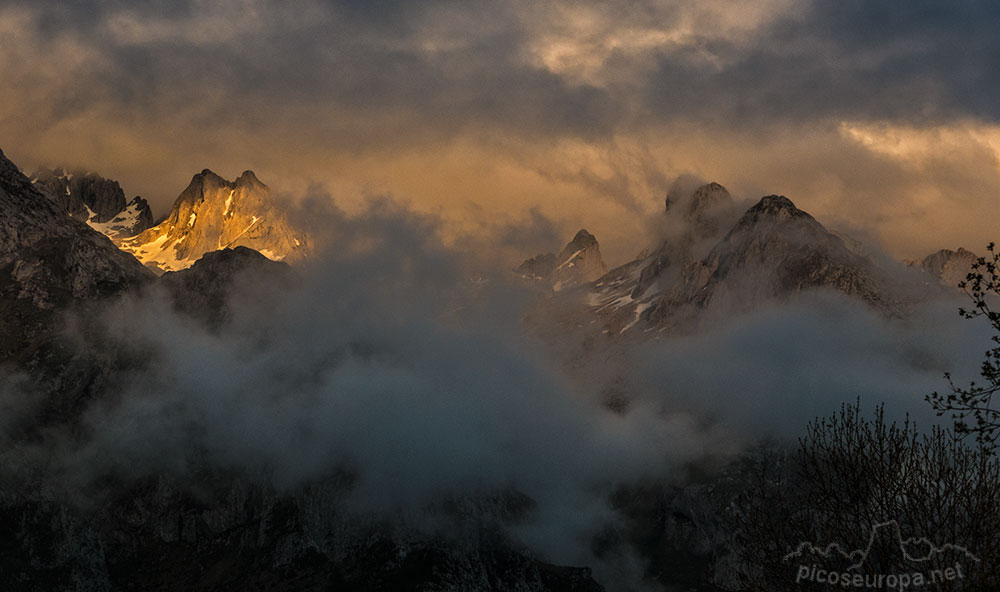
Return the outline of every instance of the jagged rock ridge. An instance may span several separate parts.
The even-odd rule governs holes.
[[[61,209],[75,219],[85,222],[93,228],[114,239],[133,236],[153,226],[153,219],[150,207],[144,199],[138,196],[126,203],[125,195],[119,183],[91,172],[83,173],[73,173],[60,169],[39,169],[31,178],[32,183],[49,195]]]
[[[598,240],[585,229],[581,229],[559,254],[548,253],[540,254],[523,262],[516,270],[524,279],[547,282],[555,292],[582,284],[592,282],[608,271],[601,255]]]
[[[939,280],[949,288],[957,288],[960,283],[966,280],[967,276],[972,270],[972,266],[979,257],[970,251],[960,247],[957,251],[942,249],[926,257],[919,263],[919,267]]]
[[[222,249],[243,246],[256,250],[272,260],[295,261],[305,256],[308,246],[307,238],[292,229],[285,216],[275,204],[269,188],[258,179],[252,171],[245,171],[235,182],[226,180],[206,169],[193,177],[187,188],[178,196],[166,220],[135,237],[119,241],[118,246],[133,255],[156,272],[175,271],[189,267],[206,253]]]
[[[718,304],[732,311],[747,311],[764,302],[810,289],[827,288],[857,297],[871,305],[888,312],[892,306],[881,274],[871,262],[848,249],[844,242],[784,196],[772,195],[763,198],[746,212],[729,232],[703,260],[686,266],[681,281],[661,298],[650,312],[650,321],[655,324],[672,323],[686,307],[704,308]]]
[[[731,219],[734,202],[728,190],[719,183],[711,182],[700,186],[686,194],[671,191],[665,199],[664,220],[666,233],[659,247],[633,261],[614,269],[597,281],[590,301],[603,319],[609,333],[620,334],[638,325],[641,319],[655,304],[657,298],[680,279],[680,270],[696,261],[704,254],[701,250],[719,238],[727,221]]]
[[[682,230],[669,238],[652,254],[618,267],[595,282],[588,302],[601,319],[606,334],[617,335],[633,330],[661,332],[695,324],[707,309],[736,313],[749,311],[762,304],[813,289],[831,289],[857,298],[882,311],[893,315],[899,300],[888,275],[784,196],[765,196],[733,222],[726,220],[733,203],[726,189],[715,182],[698,188],[686,199],[667,198],[667,216],[680,211]]]
[[[0,266],[4,295],[17,300],[30,301],[34,307],[49,309],[66,304],[72,300],[98,298],[145,279],[149,274],[134,259],[119,251],[109,239],[80,222],[65,215],[49,197],[37,188],[0,151]]]
[[[49,196],[32,183],[0,151],[0,364],[11,363],[31,377],[39,388],[32,405],[49,420],[69,415],[92,392],[99,381],[102,350],[75,352],[65,346],[61,313],[71,307],[85,307],[153,280],[153,275],[131,256],[122,252],[105,236],[67,215]]]
[[[526,260],[516,269],[523,279],[537,281],[548,279],[558,264],[556,255],[553,253],[542,253]]]
[[[671,193],[665,198],[665,210],[666,214],[673,214],[672,210],[681,210],[683,218],[691,222],[691,230],[696,233],[706,235],[712,232],[717,221],[719,209],[732,203],[732,198],[728,190],[718,182],[710,182],[697,188],[688,196],[678,195]]]

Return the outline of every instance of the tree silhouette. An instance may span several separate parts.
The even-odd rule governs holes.
[[[853,574],[881,574],[931,571],[961,560],[967,572],[962,581],[941,584],[937,590],[995,590],[1000,577],[1000,485],[1000,460],[981,447],[972,447],[940,427],[922,433],[909,421],[900,424],[886,421],[882,407],[868,420],[857,405],[845,405],[838,414],[811,422],[795,450],[768,449],[745,457],[737,471],[748,476],[729,510],[735,537],[735,550],[741,562],[740,590],[770,592],[828,588],[815,583],[795,581],[800,566],[815,564]],[[930,548],[947,549],[932,560],[913,562],[904,555],[925,555]],[[860,560],[854,551],[868,549],[860,567],[850,568]],[[822,555],[834,543],[840,551]]]
[[[992,242],[987,246],[988,256],[977,258],[965,280],[958,285],[972,300],[972,309],[960,308],[959,313],[967,319],[982,317],[988,321],[996,333],[991,338],[995,346],[986,351],[980,372],[984,382],[971,381],[966,389],[957,386],[949,373],[944,374],[950,385],[950,392],[944,393],[935,392],[926,397],[939,415],[950,414],[954,422],[955,435],[960,438],[974,435],[978,444],[985,449],[995,452],[1000,436],[1000,410],[994,406],[994,395],[1000,391],[1000,312],[994,311],[990,301],[995,304],[1000,293],[1000,256]]]

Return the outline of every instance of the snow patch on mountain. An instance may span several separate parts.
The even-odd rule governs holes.
[[[187,188],[178,196],[168,216],[162,223],[134,237],[118,241],[119,247],[132,254],[150,268],[159,273],[186,269],[207,253],[223,249],[241,246],[256,250],[272,260],[295,261],[306,255],[310,241],[305,235],[293,229],[274,200],[268,186],[259,181],[252,171],[246,171],[235,181],[229,181],[206,169],[193,177]]]
[[[559,254],[547,253],[540,254],[523,262],[516,270],[523,279],[547,284],[556,292],[594,281],[606,272],[607,268],[601,255],[599,245],[595,237],[586,230],[582,228]]]
[[[31,184],[47,195],[72,218],[82,221],[114,240],[136,235],[154,225],[151,210],[146,200],[137,196],[127,203],[123,191],[118,182],[90,172],[76,174],[61,168],[51,169],[42,168],[35,172],[30,179]]]

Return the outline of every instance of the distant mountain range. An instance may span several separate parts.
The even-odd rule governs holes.
[[[665,237],[660,245],[637,258],[596,277],[603,266],[596,238],[582,230],[558,257],[546,253],[525,261],[517,270],[522,278],[549,283],[560,294],[551,305],[571,307],[582,297],[590,313],[599,318],[605,334],[612,336],[696,331],[702,320],[717,314],[733,315],[748,312],[768,302],[788,300],[802,293],[823,289],[838,292],[859,300],[889,316],[903,315],[907,307],[922,298],[943,293],[942,287],[955,288],[968,272],[975,256],[966,249],[937,251],[919,263],[889,267],[872,259],[856,241],[830,231],[784,196],[768,195],[742,212],[727,190],[719,183],[708,183],[685,195],[670,195],[664,213]],[[572,275],[559,275],[560,267],[570,264],[567,253],[586,254],[589,265]],[[586,235],[586,248],[578,249],[581,235]]]
[[[227,248],[242,247],[252,248],[270,259],[280,261],[298,261],[308,254],[309,238],[303,233],[292,229],[284,212],[274,201],[269,187],[259,181],[252,171],[246,171],[235,181],[226,180],[207,169],[193,176],[189,185],[178,197],[166,218],[155,225],[148,203],[138,195],[127,203],[119,183],[90,172],[68,172],[63,169],[40,169],[31,176],[31,183],[53,200],[58,207],[74,219],[82,221],[112,239],[118,247],[134,256],[157,274],[185,269],[207,253]]]
[[[713,181],[686,193],[671,192],[665,200],[663,241],[636,259],[608,271],[595,236],[582,228],[559,253],[542,253],[524,261],[515,271],[523,279],[561,293],[587,290],[591,310],[599,315],[609,334],[676,328],[701,312],[724,306],[748,311],[765,301],[812,289],[829,288],[858,298],[886,313],[894,312],[908,297],[893,274],[873,262],[859,242],[829,230],[783,196],[767,196],[743,213],[726,188]],[[73,219],[85,222],[158,274],[188,268],[205,254],[225,248],[248,247],[270,259],[294,263],[309,255],[311,239],[291,226],[284,211],[274,200],[269,187],[248,170],[231,182],[206,169],[195,175],[175,201],[168,215],[155,226],[149,204],[138,196],[127,202],[119,183],[94,173],[41,168],[32,175],[29,182]],[[956,287],[977,257],[971,251],[942,249],[920,261],[905,261],[906,265],[949,287]]]

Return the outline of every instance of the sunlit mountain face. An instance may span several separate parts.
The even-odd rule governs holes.
[[[7,590],[797,591],[832,586],[988,590],[1000,587],[1000,468],[996,312],[1000,113],[994,100],[999,10],[987,3],[657,1],[356,3],[335,1],[15,2],[0,4],[0,485],[0,588]]]
[[[281,209],[275,206],[269,188],[257,179],[252,171],[246,171],[234,182],[227,181],[207,169],[193,177],[191,183],[178,197],[166,219],[156,226],[119,240],[118,245],[155,271],[176,271],[188,268],[205,254],[238,246],[251,247],[272,260],[301,259],[306,252],[308,239],[302,234],[297,236],[289,226]]]

